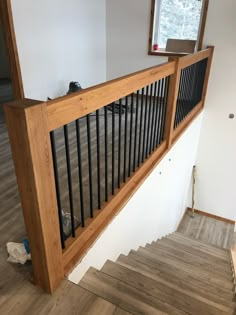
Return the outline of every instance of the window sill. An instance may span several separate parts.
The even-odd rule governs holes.
[[[150,51],[149,50],[148,55],[156,56],[171,57],[171,56],[182,57],[190,54],[188,53],[181,53],[171,52],[163,50],[160,50],[156,51]]]

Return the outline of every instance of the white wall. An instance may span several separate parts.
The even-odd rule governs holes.
[[[3,35],[1,21],[0,24],[0,78],[9,78],[10,76],[9,66],[7,57],[6,52],[5,46],[4,39]]]
[[[102,82],[106,80],[106,0],[101,0],[97,1],[91,0],[42,0],[38,1],[26,0],[12,0],[13,15],[16,32],[16,36],[25,92],[26,97],[37,99],[46,99],[47,96],[56,97],[65,93],[68,89],[68,85],[70,81],[79,81],[83,87],[87,87]]]
[[[196,208],[204,211],[236,221],[236,187],[235,183],[236,179],[236,118],[231,121],[228,117],[229,113],[234,113],[236,116],[236,93],[235,95],[236,83],[235,77],[236,69],[236,60],[235,56],[236,46],[236,38],[235,34],[236,26],[236,0],[230,0],[225,1],[219,0],[212,0],[210,4],[208,15],[205,37],[205,44],[212,44],[216,46],[209,87],[207,96],[207,100],[201,135],[197,161],[197,181]]]
[[[118,0],[107,0],[107,79],[111,79],[156,65],[166,61],[168,59],[155,56],[148,56],[148,45],[150,22],[151,4],[151,0]]]
[[[107,228],[87,254],[82,261],[69,276],[69,280],[77,284],[90,266],[100,269],[106,261],[108,259],[115,261],[121,253],[126,255],[132,249],[136,249],[140,246],[153,241],[175,231],[182,217],[187,205],[187,199],[191,178],[192,168],[195,163],[196,154],[202,119],[201,114],[188,129],[171,150],[154,170],[118,215]]]

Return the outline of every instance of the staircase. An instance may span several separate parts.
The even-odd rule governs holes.
[[[117,307],[115,315],[134,314],[193,314],[200,315],[235,314],[236,304],[234,301],[233,282],[231,267],[230,254],[228,250],[222,249],[196,240],[177,232],[176,232],[157,241],[140,248],[136,251],[132,250],[128,256],[121,255],[116,262],[107,261],[100,271],[90,268],[79,284],[79,286],[100,298],[111,303]],[[104,310],[103,314],[107,314]]]

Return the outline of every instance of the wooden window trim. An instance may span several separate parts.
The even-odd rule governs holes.
[[[0,18],[3,30],[4,39],[8,58],[9,62],[10,72],[12,82],[13,92],[14,98],[15,100],[24,98],[24,91],[22,78],[20,65],[18,51],[17,47],[16,40],[14,25],[12,12],[11,1],[9,0],[0,0]]]
[[[153,44],[152,39],[153,41],[154,27],[154,21],[156,0],[152,0],[151,4],[151,8],[150,25],[149,40],[148,55],[155,56],[169,57],[172,56],[181,57],[189,54],[186,53],[176,53],[165,51],[153,51]],[[198,39],[197,44],[197,51],[198,51],[202,50],[203,46],[203,41],[205,30],[207,16],[209,4],[209,0],[204,0],[202,10],[201,18],[200,22]]]

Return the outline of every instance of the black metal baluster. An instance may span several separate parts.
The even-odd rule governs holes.
[[[148,157],[149,153],[150,136],[151,121],[152,109],[152,105],[153,89],[153,84],[151,84],[150,94],[149,101],[149,109],[148,118],[147,133],[146,150],[146,158]]]
[[[123,177],[123,182],[126,182],[126,167],[127,151],[127,137],[128,121],[128,97],[126,97],[125,100],[125,126],[124,143],[124,160]]]
[[[163,79],[161,79],[160,82],[160,87],[159,108],[159,116],[158,127],[157,138],[156,147],[158,147],[160,143],[161,126],[162,122],[162,110],[163,112],[162,104],[163,92],[163,88],[164,82],[163,84]]]
[[[108,199],[108,123],[107,110],[107,106],[105,106],[104,109],[104,123],[105,131],[104,129],[105,135],[105,200],[107,203]]]
[[[63,249],[65,248],[65,244],[64,239],[65,241],[63,226],[62,210],[61,201],[60,188],[58,171],[57,158],[55,142],[54,130],[50,134],[51,143],[53,162],[54,172],[55,180],[56,192],[58,209],[58,213],[60,230],[61,244]]]
[[[129,158],[128,173],[128,177],[132,176],[131,175],[131,168],[132,152],[132,147],[133,125],[133,117],[134,105],[133,107],[134,103],[134,94],[132,94],[131,97],[131,101],[130,116],[131,114],[130,121],[130,133],[129,138],[130,136],[129,143]]]
[[[98,209],[101,209],[101,179],[100,162],[100,127],[99,114],[99,110],[97,110],[96,113],[96,130],[97,148],[97,184],[98,202]]]
[[[88,152],[88,156],[89,174],[89,186],[90,204],[90,217],[93,218],[93,186],[92,169],[92,161],[91,144],[91,136],[90,119],[90,115],[88,115],[86,116],[87,124],[87,134]]]
[[[142,133],[143,119],[144,99],[144,91],[145,91],[143,87],[142,89],[141,101],[141,105],[140,108],[141,106],[140,112],[141,110],[140,117],[139,134],[139,138],[138,155],[138,167],[140,166],[141,158],[141,153],[142,137]]]
[[[65,125],[64,128],[64,133],[65,145],[66,153],[67,171],[68,184],[69,192],[70,212],[71,220],[71,224],[72,236],[75,237],[75,226],[74,211],[73,194],[72,181],[71,170],[70,151],[69,139],[68,132],[68,125]]]
[[[159,145],[161,144],[162,140],[161,141],[162,136],[162,132],[164,124],[165,119],[164,114],[164,107],[165,103],[164,105],[165,91],[165,87],[166,81],[165,83],[165,78],[163,78],[162,81],[163,82],[162,86],[162,90],[161,95],[162,93],[161,104],[161,113],[160,130],[158,144]]]
[[[115,105],[113,101],[112,108],[112,195],[114,195],[115,191]]]
[[[154,94],[152,104],[153,108],[152,109],[152,118],[151,127],[150,144],[150,148],[149,153],[150,155],[153,151],[154,150],[153,145],[154,134],[155,120],[156,103],[157,84],[157,82],[155,82],[154,89]]]
[[[137,147],[136,149],[137,143],[137,138],[138,124],[139,108],[139,95],[140,93],[138,89],[136,96],[136,103],[135,120],[135,131],[134,144],[133,161],[133,172],[135,172],[136,167],[136,163],[137,157],[136,158]]]
[[[79,120],[80,119],[76,120],[76,127],[77,145],[78,164],[79,186],[80,192],[80,203],[81,221],[82,227],[86,226],[85,225],[84,205],[83,186],[83,177],[82,166],[81,149],[80,130],[80,122]]]
[[[119,130],[118,147],[118,188],[120,188],[121,180],[121,131],[122,115],[122,99],[120,99],[119,102]]]
[[[143,164],[145,158],[146,144],[145,146],[146,142],[146,134],[147,125],[148,109],[148,104],[149,90],[149,86],[147,86],[146,89],[146,95],[145,110],[144,121],[144,125],[143,142],[143,147],[142,158],[142,162]]]
[[[161,84],[161,80],[159,80],[158,83],[157,95],[156,100],[156,123],[154,135],[154,145],[153,143],[154,148],[157,148],[158,134],[159,127],[160,113],[160,96]]]

